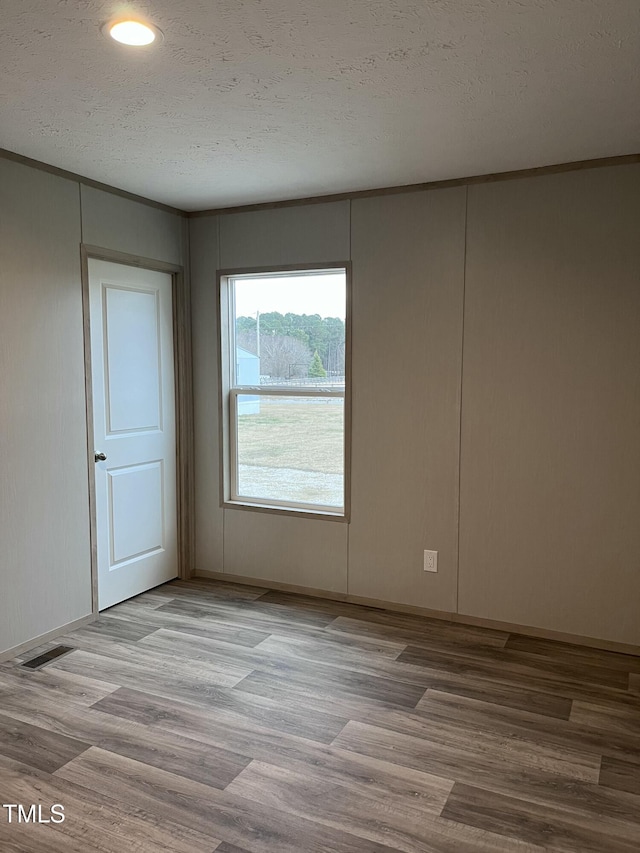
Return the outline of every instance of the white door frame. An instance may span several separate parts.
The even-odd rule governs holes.
[[[192,574],[194,547],[193,507],[194,503],[193,452],[193,409],[190,296],[183,267],[165,262],[84,244],[81,244],[81,258],[87,433],[87,461],[89,478],[92,606],[92,614],[98,615],[98,583],[96,497],[94,447],[93,402],[88,258],[168,273],[172,276],[173,330],[176,420],[176,464],[177,488],[178,577],[187,580]]]

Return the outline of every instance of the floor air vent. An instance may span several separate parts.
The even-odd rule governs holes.
[[[30,660],[23,662],[20,666],[33,670],[38,669],[48,664],[52,661],[74,650],[73,647],[58,645],[44,653]]]

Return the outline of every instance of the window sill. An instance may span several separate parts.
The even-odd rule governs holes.
[[[338,522],[349,523],[349,518],[346,512],[337,511],[333,512],[325,510],[307,510],[286,507],[277,505],[251,503],[243,501],[223,501],[221,505],[225,509],[258,512],[273,514],[291,517],[315,519]]]

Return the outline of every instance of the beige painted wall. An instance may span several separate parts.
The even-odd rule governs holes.
[[[363,199],[352,203],[353,339],[352,521],[349,536],[349,593],[356,595],[447,611],[456,610],[458,469],[460,375],[464,270],[464,234],[466,187],[448,190]],[[438,574],[423,572],[423,549],[438,550]]]
[[[0,158],[0,445],[0,654],[89,615],[91,608],[89,528],[80,247],[81,238],[94,245],[179,263],[185,253],[182,218],[90,188],[82,187],[82,207],[78,182]]]
[[[237,213],[219,217],[220,237],[220,262],[223,269],[272,265],[281,265],[322,261],[344,261],[349,259],[349,226],[350,202],[335,202],[301,207],[282,208],[265,211]]]
[[[91,609],[89,562],[89,531],[81,290],[79,255],[80,233],[79,187],[73,182],[0,159],[0,377],[0,541],[3,545],[0,563],[0,652],[88,614]]]
[[[465,188],[425,192],[191,220],[194,302],[194,354],[196,362],[197,571],[220,571],[625,643],[640,644],[640,239],[640,166],[625,166],[473,186]],[[352,523],[347,525],[220,509],[218,489],[215,326],[215,254],[221,267],[353,260],[353,422]],[[439,574],[427,576],[421,569],[424,547],[440,551]]]
[[[218,237],[218,220],[215,216],[190,220],[191,265],[192,287],[191,297],[192,309],[192,333],[194,409],[195,509],[195,566],[205,568],[209,571],[223,571],[224,513],[220,505],[219,432],[218,407],[219,379],[219,357],[217,344],[216,283],[216,271],[219,266]]]
[[[184,217],[89,186],[81,185],[83,242],[87,244],[178,265],[184,265],[187,244],[182,230],[186,222]]]
[[[461,492],[460,613],[630,643],[640,643],[640,166],[629,166],[470,187],[469,194],[465,320]]]

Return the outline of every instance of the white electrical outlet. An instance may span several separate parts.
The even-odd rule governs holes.
[[[437,567],[438,553],[437,551],[429,550],[424,550],[424,572],[436,572],[438,571]]]

